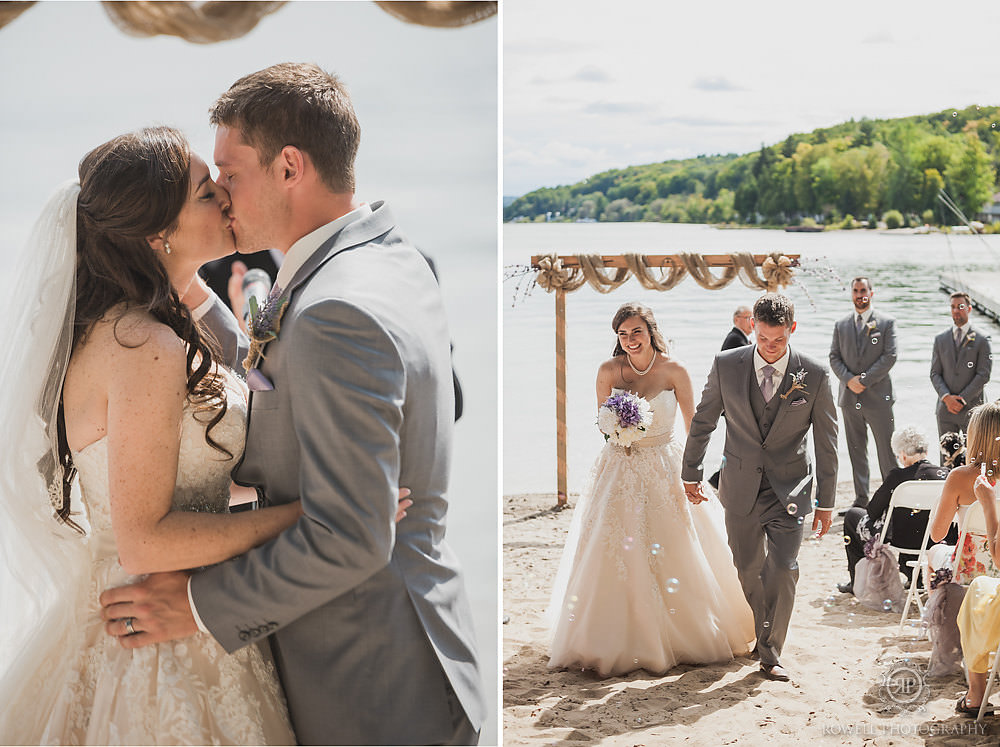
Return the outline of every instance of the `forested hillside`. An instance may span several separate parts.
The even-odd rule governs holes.
[[[504,209],[504,220],[572,220],[692,222],[791,225],[815,222],[828,225],[889,218],[890,224],[957,223],[955,215],[943,211],[936,195],[943,187],[971,220],[995,193],[1000,156],[1000,107],[972,106],[961,110],[949,109],[933,114],[882,120],[863,119],[790,136],[780,142],[743,155],[716,155],[609,170],[572,185],[539,189],[519,197]]]

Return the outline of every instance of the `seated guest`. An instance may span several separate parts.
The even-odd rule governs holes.
[[[1000,641],[1000,579],[987,576],[978,576],[971,582],[958,614],[958,624],[963,655],[968,673],[969,686],[967,693],[962,696],[956,705],[956,712],[975,716],[984,697],[990,664],[990,655],[995,652]],[[986,522],[993,528],[989,551],[995,565],[1000,567],[1000,554],[997,549],[998,545],[996,509],[997,499],[994,477],[978,476],[974,484],[974,494],[984,507],[984,513],[992,511],[992,523]],[[995,448],[993,456],[997,456],[1000,448]]]
[[[900,483],[912,480],[942,480],[947,474],[947,470],[928,461],[928,438],[916,428],[906,427],[893,433],[891,439],[891,447],[902,466],[890,470],[882,484],[874,494],[866,507],[853,507],[848,509],[844,517],[845,546],[850,577],[849,582],[837,586],[842,593],[853,593],[853,587],[856,563],[864,556],[864,543],[871,538],[879,536],[885,521],[890,520],[890,528],[886,535],[887,545],[890,539],[901,545],[918,546],[925,532],[929,518],[929,511],[912,511],[908,509],[896,509],[891,517],[886,517],[892,493]],[[899,557],[899,568],[910,578],[913,569],[907,565],[908,560],[916,560],[916,555],[902,553]]]
[[[975,406],[971,414],[966,440],[966,454],[967,464],[956,467],[948,473],[939,503],[933,514],[930,531],[931,539],[938,543],[945,538],[956,518],[960,524],[967,507],[977,500],[975,486],[981,472],[989,480],[995,479],[996,463],[1000,456],[1000,401]],[[928,554],[933,569],[941,568],[950,562],[953,572],[953,581],[965,585],[978,575],[1000,575],[989,550],[987,537],[969,531],[966,536],[959,568],[954,567],[954,548],[937,547]],[[995,533],[997,509],[995,505],[983,503],[987,526]]]

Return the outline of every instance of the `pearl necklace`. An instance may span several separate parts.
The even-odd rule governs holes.
[[[653,355],[649,364],[644,370],[638,370],[632,362],[630,356],[626,352],[626,358],[629,365],[632,369],[637,375],[642,376],[646,374],[650,371],[654,364],[657,356],[655,349]]]

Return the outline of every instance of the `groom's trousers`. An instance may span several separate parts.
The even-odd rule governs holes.
[[[765,479],[750,516],[737,516],[734,512],[726,511],[726,525],[729,543],[744,593],[753,614],[757,641],[756,650],[764,667],[778,664],[785,639],[794,603],[795,589],[799,574],[797,558],[803,535],[803,526],[795,516],[789,514]]]

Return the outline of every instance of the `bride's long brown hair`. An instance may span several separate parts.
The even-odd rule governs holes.
[[[117,339],[117,326],[128,311],[141,310],[172,329],[186,345],[187,397],[197,412],[211,413],[205,436],[207,443],[232,457],[231,453],[213,440],[209,432],[226,414],[225,384],[212,365],[217,356],[172,286],[168,274],[146,238],[160,233],[168,237],[177,227],[178,217],[189,196],[191,149],[181,132],[169,127],[149,127],[118,136],[87,153],[79,164],[80,193],[77,206],[77,262],[75,319],[73,334],[73,349],[83,342],[99,320],[114,320]],[[69,492],[67,483],[57,517],[72,525],[69,515]],[[69,445],[60,444],[60,456],[64,464],[70,464]],[[67,469],[66,483],[73,478]]]

